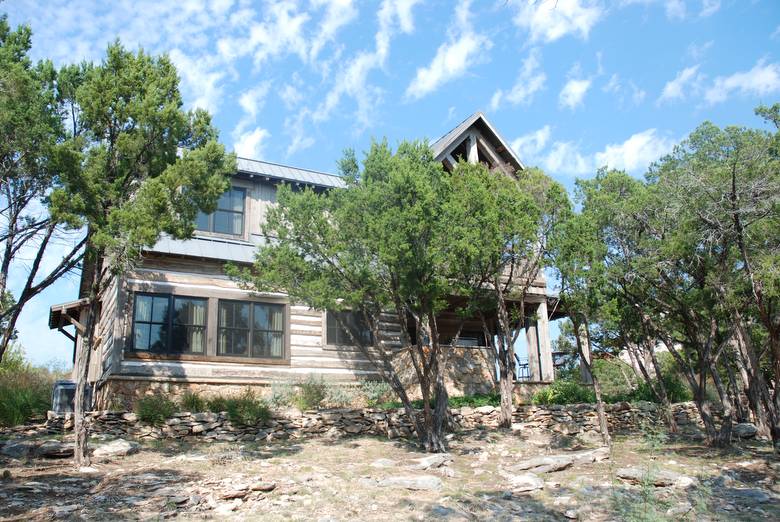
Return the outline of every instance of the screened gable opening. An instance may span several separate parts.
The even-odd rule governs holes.
[[[362,314],[354,311],[346,311],[336,312],[328,311],[326,314],[326,342],[328,345],[341,346],[352,346],[355,344],[347,331],[339,325],[338,317],[343,322],[363,345],[368,346],[373,344],[373,335]]]

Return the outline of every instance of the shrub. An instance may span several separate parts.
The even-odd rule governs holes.
[[[220,396],[214,396],[209,398],[206,402],[206,409],[211,412],[217,413],[227,411],[228,409],[228,399],[224,397]]]
[[[167,397],[158,395],[149,395],[143,397],[136,401],[135,406],[135,410],[140,420],[147,423],[155,425],[159,425],[172,416],[178,409],[176,404]]]
[[[196,392],[186,391],[182,396],[179,403],[182,411],[195,412],[201,412],[207,409],[206,401]]]
[[[384,401],[391,395],[392,390],[389,384],[383,381],[362,381],[360,385],[361,392],[365,399],[368,406],[371,407],[375,406]]]
[[[311,375],[298,385],[298,392],[295,397],[294,402],[298,409],[305,410],[316,409],[322,404],[326,397],[327,391],[327,386],[322,377],[318,377]]]
[[[272,382],[270,394],[268,401],[270,405],[277,408],[282,407],[288,407],[293,405],[295,400],[296,392],[294,384],[287,382]]]
[[[249,426],[255,425],[259,422],[264,422],[270,419],[270,410],[264,401],[256,396],[254,392],[248,387],[240,396],[225,399],[226,407],[230,421],[237,424]]]
[[[326,392],[325,403],[331,407],[346,407],[350,406],[355,402],[357,395],[354,388],[350,386],[338,385],[326,385]]]
[[[540,404],[544,405],[559,404],[591,403],[595,402],[595,395],[593,390],[573,380],[556,380],[551,384],[540,390],[533,395],[532,400],[533,404]]]
[[[496,392],[492,392],[487,394],[477,394],[469,396],[450,397],[448,403],[449,407],[454,408],[469,407],[492,406],[500,406],[500,395]]]
[[[51,395],[54,382],[64,377],[65,371],[50,367],[35,367],[25,360],[23,349],[17,345],[11,344],[7,349],[0,364],[0,426],[13,426],[27,422],[32,418],[45,415],[51,405]]]

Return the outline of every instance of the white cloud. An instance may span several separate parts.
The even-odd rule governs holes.
[[[588,79],[573,79],[568,80],[559,94],[559,106],[571,109],[572,110],[581,105],[587,92],[592,84],[592,80]]]
[[[680,20],[685,18],[686,14],[686,6],[684,0],[665,0],[664,5],[667,17],[671,19],[676,19]]]
[[[780,37],[780,25],[777,26],[777,27],[770,36],[770,39],[774,39],[773,40],[779,37]]]
[[[411,10],[419,0],[384,0],[377,14],[379,28],[375,35],[375,51],[361,51],[338,72],[333,86],[314,111],[302,111],[291,128],[302,128],[303,122],[301,114],[309,116],[316,122],[326,121],[345,96],[353,98],[357,104],[356,117],[361,127],[367,127],[371,122],[373,111],[381,99],[381,89],[368,83],[368,76],[374,69],[384,67],[390,51],[390,43],[393,36],[399,31],[408,34],[414,30],[414,22]],[[309,140],[299,140],[299,144],[308,144]],[[301,148],[291,145],[294,151]]]
[[[265,81],[255,87],[247,90],[242,93],[239,98],[239,104],[246,114],[246,115],[254,120],[263,106],[270,87],[270,82]]]
[[[287,109],[291,109],[298,105],[302,101],[303,97],[299,87],[291,84],[285,84],[282,88],[278,93],[282,101]]]
[[[700,17],[706,17],[710,16],[719,10],[721,6],[720,0],[702,0],[702,8],[699,14]]]
[[[645,169],[654,161],[671,151],[674,145],[674,141],[665,137],[658,135],[656,129],[653,128],[634,134],[622,143],[607,145],[603,151],[595,154],[595,167],[607,166],[614,169],[624,170],[630,172],[637,172]]]
[[[713,39],[702,44],[691,43],[688,47],[686,53],[688,57],[694,61],[698,61],[702,60],[709,50],[714,44]]]
[[[266,140],[270,137],[270,132],[263,128],[257,127],[250,131],[240,134],[234,145],[235,152],[238,156],[253,159],[262,159],[264,156],[264,148]]]
[[[285,120],[284,124],[285,128],[285,133],[291,137],[291,141],[287,148],[286,153],[288,157],[298,152],[306,149],[310,147],[314,144],[314,139],[305,132],[304,122],[306,118],[310,117],[309,110],[304,108],[294,116],[288,116]]]
[[[493,111],[497,110],[504,99],[512,105],[527,104],[531,102],[534,94],[543,89],[546,79],[546,75],[540,68],[540,53],[538,48],[533,48],[523,62],[521,70],[515,83],[510,91],[505,92],[500,89],[495,92],[492,97],[490,106]]]
[[[173,49],[170,53],[170,57],[177,69],[183,81],[183,91],[191,101],[192,107],[202,108],[214,114],[218,109],[223,96],[223,87],[222,83],[226,76],[223,70],[211,60],[205,57],[198,58],[190,56],[177,49]]]
[[[684,99],[687,95],[687,91],[689,87],[696,88],[696,85],[702,80],[702,76],[698,73],[699,65],[695,65],[686,68],[680,71],[673,80],[667,81],[659,98],[658,103],[671,100]]]
[[[492,48],[492,42],[485,36],[474,31],[469,19],[471,15],[469,1],[464,1],[457,6],[454,28],[450,33],[448,42],[440,45],[431,63],[426,67],[417,68],[416,76],[409,85],[406,91],[406,96],[413,99],[419,99],[436,90],[443,84],[459,77],[466,73],[471,66],[484,60],[482,53]]]
[[[512,142],[512,147],[526,164],[537,165],[549,173],[555,175],[580,176],[593,174],[601,167],[605,166],[609,168],[625,170],[636,175],[647,169],[650,164],[672,150],[675,141],[662,135],[654,127],[634,134],[623,142],[606,145],[603,150],[593,153],[584,153],[578,144],[571,141],[554,141],[548,146],[551,136],[549,125],[518,138]]]
[[[617,101],[619,106],[623,106],[629,97],[632,104],[637,105],[641,104],[644,100],[646,96],[646,92],[635,84],[632,80],[623,81],[617,73],[613,73],[607,83],[602,87],[602,91],[612,94]]]
[[[511,142],[511,148],[523,162],[525,157],[532,158],[536,157],[545,147],[551,135],[551,129],[550,125],[547,125],[537,130],[519,137]]]
[[[541,0],[537,2],[520,2],[518,11],[514,18],[514,23],[519,27],[529,32],[532,42],[544,42],[549,43],[569,34],[577,35],[586,40],[591,29],[603,16],[605,11],[601,2],[590,0]]]
[[[357,17],[358,12],[353,4],[353,0],[312,0],[312,6],[316,8],[326,6],[326,11],[316,36],[312,40],[309,52],[309,60],[312,61],[316,60],[319,53],[327,43],[333,41],[336,35],[341,28],[347,25]]]
[[[723,102],[734,92],[744,96],[766,96],[780,91],[780,63],[774,63],[766,64],[764,60],[760,60],[753,68],[747,71],[735,73],[729,76],[720,76],[714,79],[713,84],[705,91],[705,99],[707,103],[712,104]]]

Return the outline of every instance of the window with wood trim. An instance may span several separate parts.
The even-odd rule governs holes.
[[[285,355],[284,305],[280,304],[239,301],[219,300],[218,323],[217,355],[222,356],[273,359],[283,359]]]
[[[195,229],[203,231],[231,235],[239,236],[243,235],[244,225],[245,205],[246,189],[238,187],[232,187],[227,192],[223,193],[218,202],[216,211],[210,214],[199,212],[196,221]]]
[[[197,354],[205,354],[206,337],[207,299],[160,294],[136,293],[134,299],[132,347],[133,351],[167,354],[178,354],[182,353]]]
[[[345,328],[343,328],[339,322],[339,317],[341,321],[364,346],[369,346],[373,344],[373,335],[362,313],[351,311],[342,311],[338,312],[328,311],[326,314],[326,344],[337,346],[353,346],[355,344]]]

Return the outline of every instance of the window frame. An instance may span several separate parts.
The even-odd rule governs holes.
[[[289,316],[289,306],[285,303],[272,301],[219,298],[217,301],[214,361],[246,362],[260,362],[268,364],[289,364],[290,357],[289,342],[290,331]],[[237,330],[237,328],[220,325],[220,308],[222,303],[242,304],[249,305],[247,355],[229,354],[220,354],[219,339],[221,329]],[[265,306],[280,307],[282,315],[282,330],[279,332],[275,330],[260,329],[256,331],[267,333],[268,332],[281,333],[282,343],[282,355],[278,357],[257,357],[252,355],[255,328],[254,327],[254,306]]]
[[[217,206],[214,212],[207,214],[208,228],[204,229],[198,228],[196,215],[195,228],[195,232],[200,234],[235,239],[242,239],[246,237],[247,225],[247,209],[248,198],[253,188],[235,184],[231,184],[230,188],[227,192],[235,190],[243,192],[242,203],[242,211],[240,212],[230,209],[221,209]],[[214,230],[215,216],[217,212],[227,212],[233,214],[241,214],[241,231],[237,234],[221,232]],[[218,200],[217,205],[220,205]]]
[[[134,291],[133,296],[132,317],[130,335],[130,347],[129,352],[135,355],[140,354],[155,357],[177,357],[181,356],[194,357],[206,357],[208,346],[208,314],[209,302],[208,298],[198,296],[182,295],[172,293],[141,291]],[[202,301],[205,305],[205,311],[203,327],[203,351],[197,352],[179,350],[175,352],[172,348],[173,340],[174,314],[176,299],[188,299]],[[155,351],[150,348],[145,350],[135,348],[135,334],[137,322],[144,324],[156,324],[167,325],[168,330],[165,351]],[[164,323],[153,321],[138,321],[136,317],[137,303],[139,297],[166,298],[168,301],[168,317]],[[199,326],[186,324],[185,327]]]
[[[357,345],[349,344],[331,343],[328,337],[328,320],[331,314],[340,312],[330,310],[326,310],[322,315],[322,346],[327,349],[336,350],[340,349],[349,350],[358,350],[361,348]],[[373,346],[373,333],[367,325],[369,334],[371,337],[372,341],[369,347]],[[355,313],[353,314],[359,313],[352,310],[342,310],[342,312]]]

